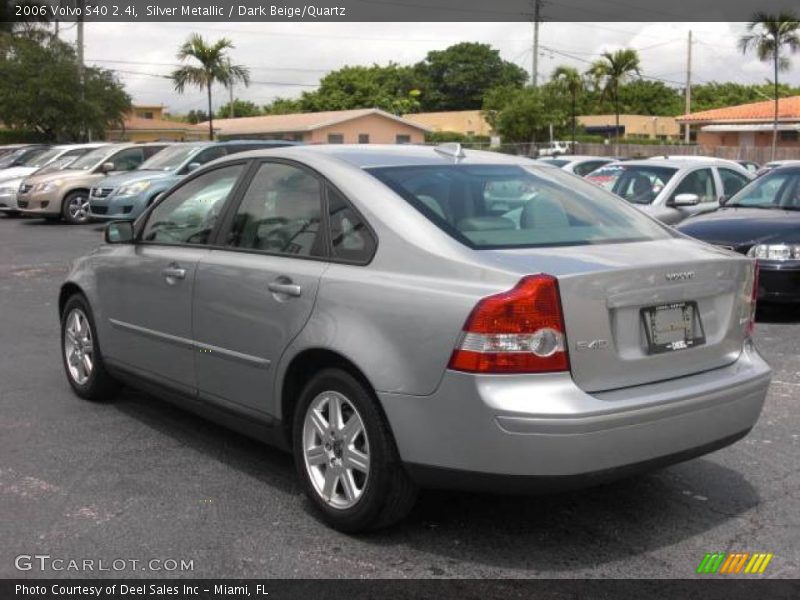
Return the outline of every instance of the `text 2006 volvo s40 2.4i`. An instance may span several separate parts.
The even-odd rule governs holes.
[[[111,222],[106,231],[106,244],[78,261],[61,290],[62,344],[67,378],[78,395],[95,401],[109,397],[117,380],[148,390],[249,434],[291,449],[304,487],[326,522],[343,531],[356,531],[388,525],[411,508],[419,486],[502,491],[591,483],[680,461],[718,449],[744,436],[757,422],[771,373],[749,339],[754,317],[755,261],[690,239],[667,228],[606,191],[558,169],[525,159],[445,147],[379,146],[309,146],[250,152],[214,161],[178,183],[135,223]]]

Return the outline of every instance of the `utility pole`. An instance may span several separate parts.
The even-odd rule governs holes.
[[[230,106],[229,112],[230,118],[235,118],[234,104],[233,81],[231,78],[229,89],[229,97],[230,101],[229,108]],[[228,60],[228,66],[230,71],[231,62],[229,57]]]
[[[692,31],[689,30],[688,35],[687,58],[686,86],[685,89],[685,114],[689,114],[691,111],[691,76],[692,54]],[[686,121],[684,132],[684,141],[686,144],[690,143],[690,123]]]
[[[77,37],[76,41],[77,47],[77,69],[81,103],[84,104],[85,96],[84,67],[84,22],[82,14],[77,15]],[[81,134],[86,140],[90,141],[90,135],[85,128],[85,120],[82,118],[81,129]],[[76,0],[76,7],[78,7],[78,0]]]
[[[533,23],[533,40],[532,63],[531,82],[534,89],[538,86],[538,67],[539,45],[539,30],[540,20],[541,0],[532,0],[534,4]]]

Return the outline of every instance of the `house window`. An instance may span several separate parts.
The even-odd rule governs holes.
[[[408,144],[412,141],[410,135],[399,134],[397,135],[396,136],[396,143],[399,144]]]
[[[358,143],[361,144],[369,144],[370,142],[370,138],[369,134],[366,134],[362,133],[358,135]]]
[[[331,144],[343,144],[344,142],[344,138],[343,134],[328,134],[327,139],[328,143]]]
[[[152,120],[154,117],[154,115],[152,111],[146,111],[142,112],[139,112],[138,115],[140,118]]]
[[[800,132],[796,131],[779,131],[779,137],[780,141],[785,142],[797,142],[800,138]]]

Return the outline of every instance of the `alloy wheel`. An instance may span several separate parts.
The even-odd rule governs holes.
[[[88,196],[76,195],[69,199],[67,209],[70,219],[76,222],[80,222],[84,221],[88,218],[89,210],[89,201]]]
[[[317,395],[310,404],[304,419],[302,436],[304,465],[315,491],[328,506],[339,509],[349,509],[356,505],[364,493],[369,479],[370,461],[369,443],[363,420],[356,408],[342,393],[327,390]]]
[[[69,375],[77,385],[85,385],[91,375],[94,368],[94,352],[91,329],[86,314],[77,307],[70,311],[65,322],[64,349]]]

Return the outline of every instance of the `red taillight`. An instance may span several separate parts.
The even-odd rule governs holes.
[[[565,371],[569,370],[563,315],[561,307],[557,279],[548,275],[525,276],[512,290],[484,298],[476,306],[466,321],[460,342],[451,356],[449,369],[479,373],[525,373]]]
[[[745,331],[746,336],[750,337],[754,333],[756,310],[758,293],[759,275],[759,265],[757,260],[753,266],[752,283],[752,289],[751,289],[749,306],[750,312]]]

